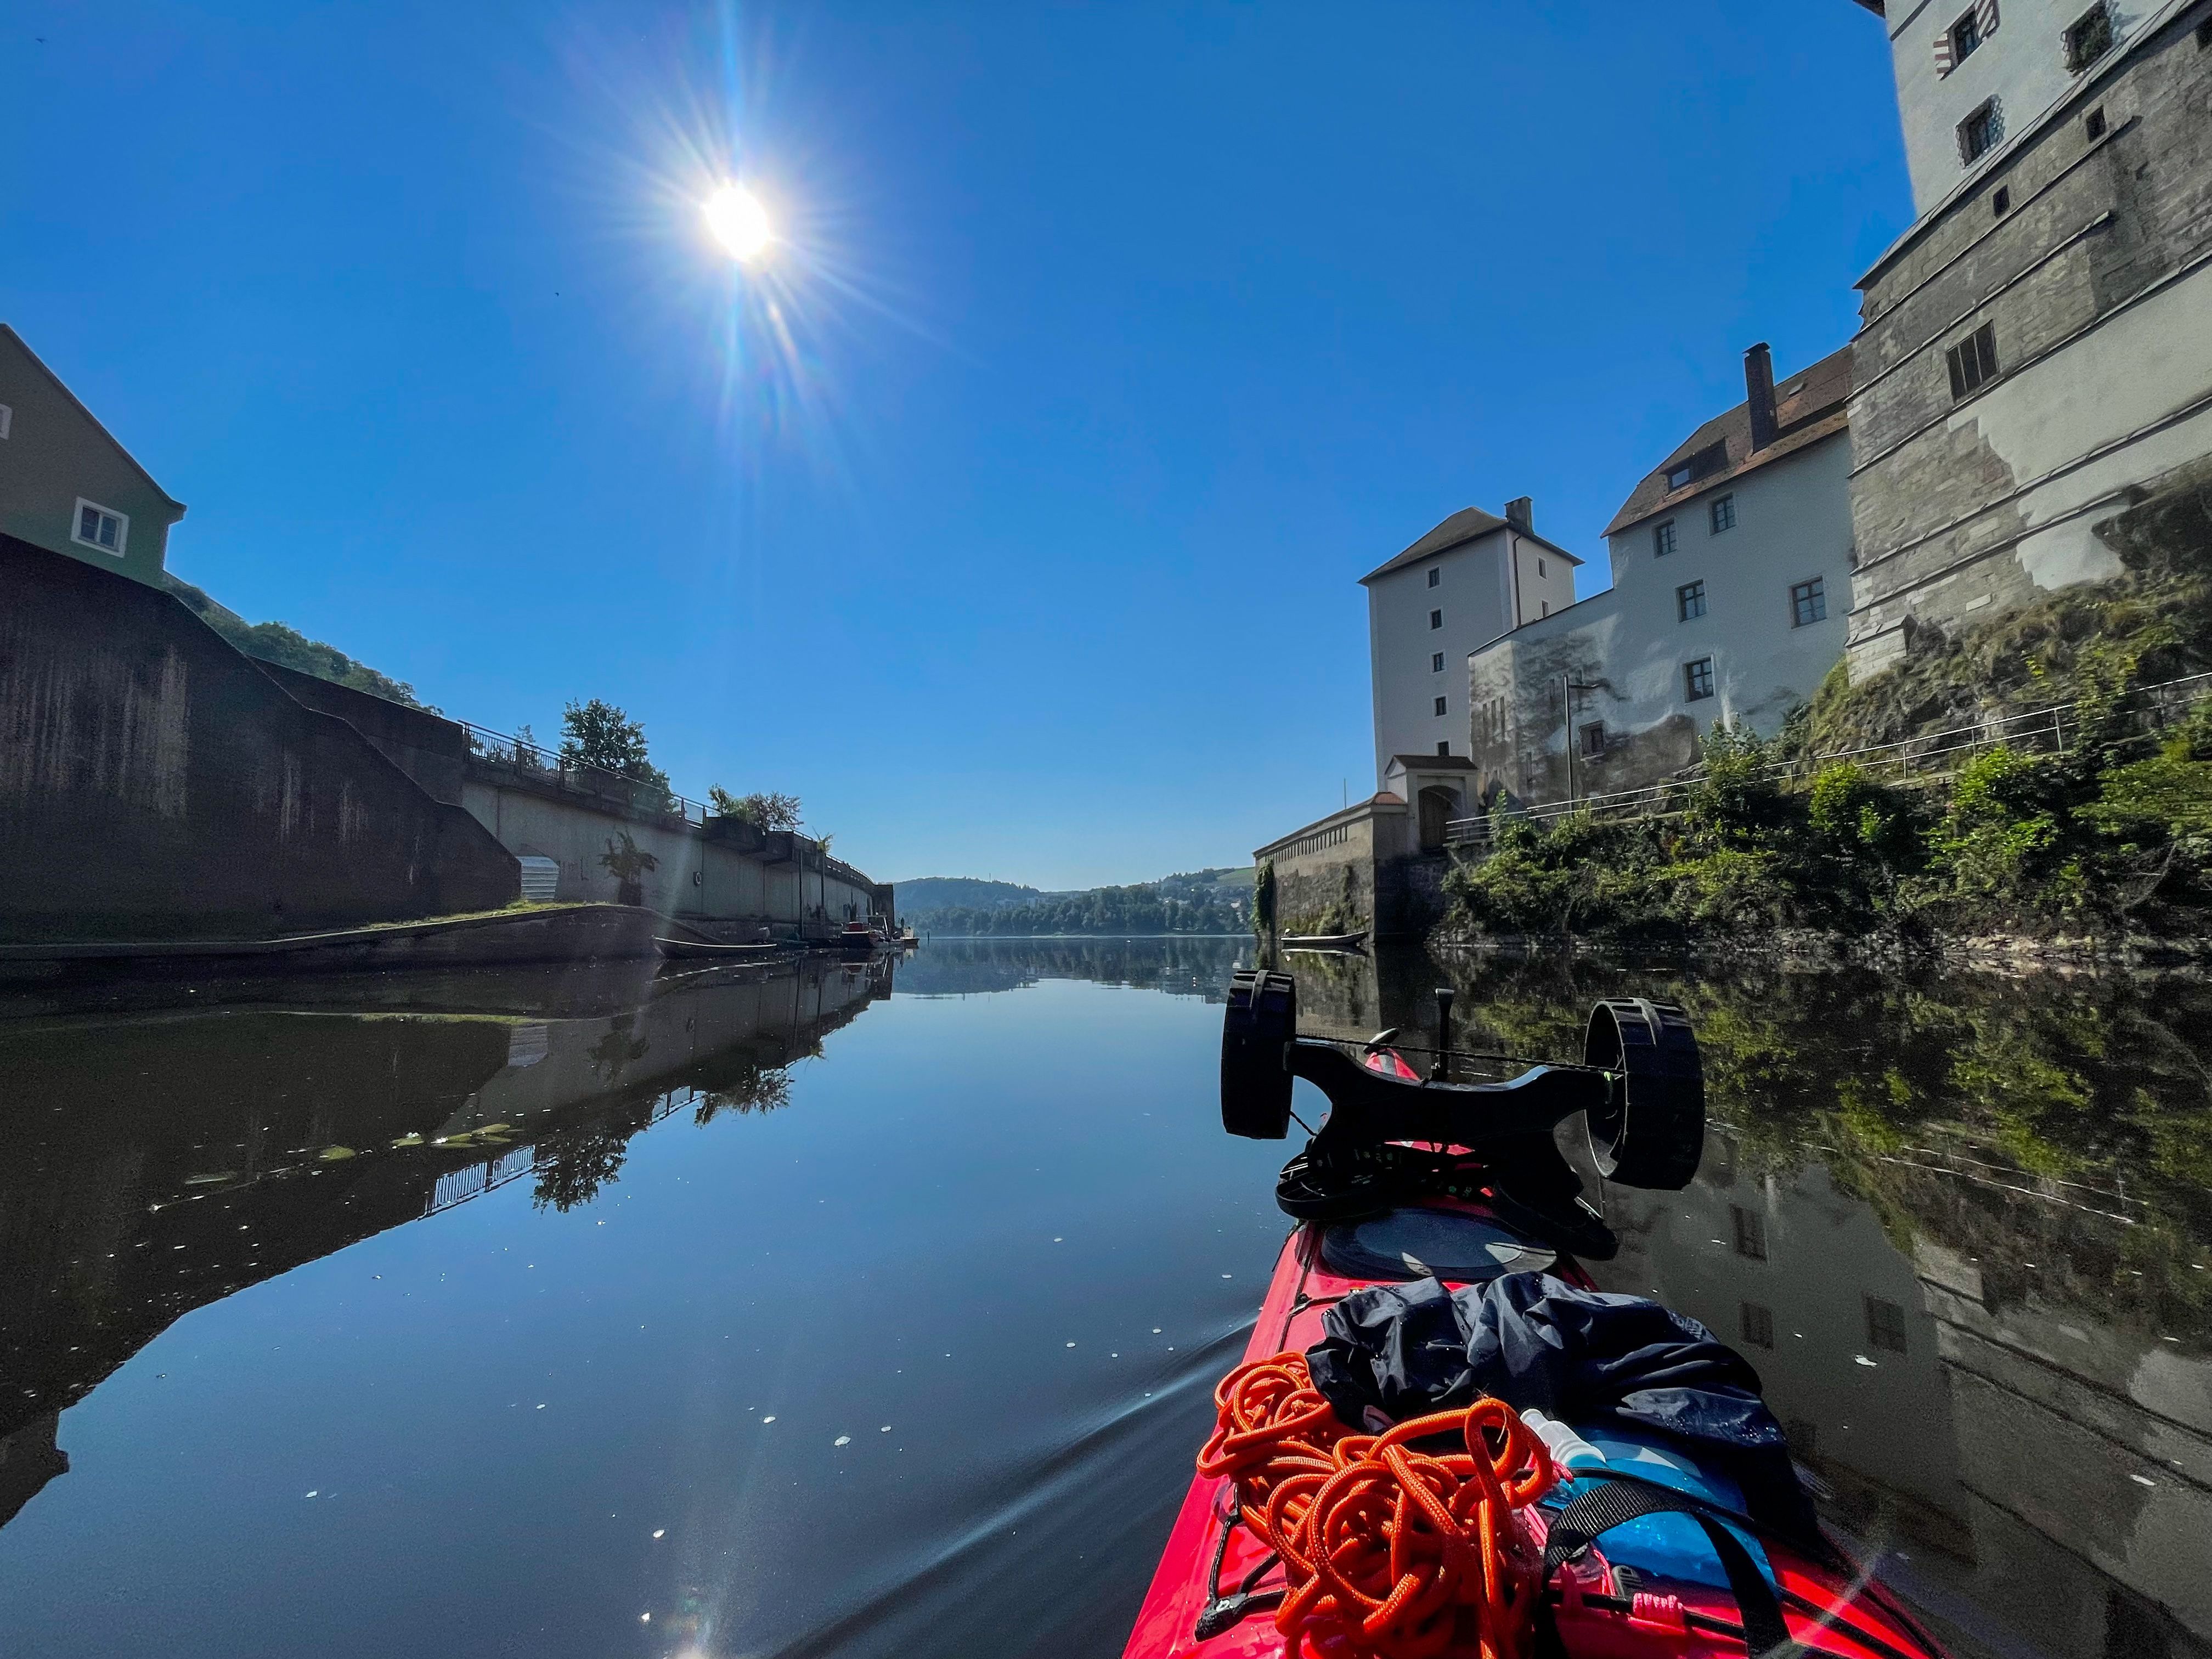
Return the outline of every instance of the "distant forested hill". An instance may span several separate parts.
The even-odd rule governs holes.
[[[1241,933],[1249,931],[1253,871],[1248,867],[1212,869],[1173,876],[1152,883],[1057,892],[963,878],[930,878],[896,885],[899,916],[923,933],[983,936],[1091,935],[1115,936],[1179,933]]]
[[[902,916],[954,908],[986,908],[1030,901],[1044,896],[1039,889],[1012,883],[968,878],[925,877],[896,884],[896,899]]]

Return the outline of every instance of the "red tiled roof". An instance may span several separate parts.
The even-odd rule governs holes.
[[[1777,381],[1778,437],[1756,453],[1751,450],[1748,404],[1741,404],[1701,425],[1640,482],[1601,533],[1608,537],[1677,507],[1680,504],[1847,428],[1845,404],[1851,386],[1851,352],[1848,344],[1795,375]],[[1725,444],[1725,464],[1675,489],[1666,488],[1667,471],[1717,443]]]

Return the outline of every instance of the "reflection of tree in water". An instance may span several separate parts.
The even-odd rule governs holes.
[[[1073,979],[1147,989],[1218,1002],[1224,999],[1230,974],[1238,963],[1250,961],[1254,947],[1249,938],[1188,937],[1121,939],[1095,938],[1006,939],[934,938],[898,969],[897,989],[901,994],[945,996],[1012,990],[1045,979]]]
[[[703,1127],[726,1109],[742,1113],[772,1111],[782,1108],[789,1103],[791,1079],[787,1070],[752,1066],[746,1076],[720,1088],[699,1092],[694,1122]]]
[[[2014,977],[1969,973],[1747,969],[1703,973],[1565,957],[1522,963],[1468,958],[1414,969],[1407,983],[1457,982],[1459,1042],[1560,1058],[1577,1056],[1589,1004],[1600,996],[1639,994],[1682,1003],[1698,1029],[1714,1121],[1729,1126],[1747,1164],[1783,1177],[1819,1162],[1838,1188],[1866,1201],[1908,1256],[1921,1239],[1978,1261],[1992,1306],[2027,1295],[2100,1308],[2119,1324],[2212,1342],[2212,1070],[2192,1033],[2212,1031],[2212,988],[2185,979]],[[1430,1023],[1431,1012],[1387,995],[1385,1016]]]
[[[618,1083],[623,1068],[647,1055],[651,1046],[647,1039],[632,1036],[637,1015],[634,1012],[616,1019],[607,1032],[586,1052],[599,1080],[611,1086]]]
[[[629,1139],[640,1126],[620,1127],[603,1122],[551,1133],[537,1142],[533,1207],[564,1212],[594,1199],[603,1186],[617,1181],[626,1158]]]
[[[630,1139],[687,1103],[693,1104],[695,1123],[703,1126],[726,1109],[746,1114],[778,1109],[788,1103],[792,1080],[785,1067],[738,1056],[724,1056],[711,1077],[702,1077],[690,1091],[656,1091],[584,1124],[549,1132],[536,1142],[534,1207],[564,1212],[592,1200],[604,1187],[618,1181]],[[635,1057],[619,1030],[602,1040],[594,1059],[619,1066]],[[801,1055],[820,1054],[817,1042],[801,1050]]]

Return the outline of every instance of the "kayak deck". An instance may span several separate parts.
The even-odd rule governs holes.
[[[1178,1659],[1181,1655],[1205,1655],[1209,1659],[1278,1659],[1285,1650],[1269,1612],[1254,1612],[1213,1637],[1196,1634],[1218,1583],[1224,1595],[1243,1589],[1256,1592],[1281,1588],[1282,1572],[1269,1562],[1264,1543],[1236,1520],[1234,1492],[1228,1480],[1197,1477],[1185,1497],[1125,1652],[1125,1659]],[[1322,1340],[1324,1311],[1352,1291],[1382,1280],[1340,1275],[1321,1258],[1322,1226],[1300,1223],[1282,1245],[1243,1362],[1310,1347]],[[1437,1199],[1420,1206],[1441,1213],[1488,1219],[1483,1207]],[[1550,1271],[1582,1288],[1595,1288],[1579,1264],[1562,1256]],[[1244,1581],[1264,1565],[1267,1571],[1249,1585]]]
[[[1176,1518],[1125,1650],[1124,1659],[1289,1659],[1271,1604],[1238,1606],[1240,1593],[1261,1597],[1283,1587],[1283,1571],[1253,1531],[1238,1522],[1230,1480],[1195,1477]],[[1676,1586],[1665,1596],[1621,1594],[1632,1575],[1607,1566],[1601,1547],[1561,1567],[1552,1586],[1560,1636],[1571,1659],[1742,1659],[1738,1608],[1728,1593]],[[1765,1553],[1793,1638],[1820,1659],[1923,1659],[1941,1654],[1890,1595],[1863,1571],[1845,1575],[1814,1565],[1770,1543]],[[1357,1278],[1335,1270],[1324,1255],[1322,1224],[1304,1222],[1285,1239],[1243,1361],[1314,1346],[1322,1338],[1324,1312],[1350,1292],[1376,1283],[1403,1283],[1412,1273]],[[1482,1204],[1431,1199],[1413,1206],[1413,1213],[1436,1220],[1460,1218],[1501,1230],[1496,1217]],[[1580,1289],[1597,1288],[1580,1263],[1563,1255],[1545,1270]],[[1541,1509],[1526,1511],[1540,1540],[1548,1519]],[[1474,1282],[1446,1271],[1438,1274],[1449,1285]]]

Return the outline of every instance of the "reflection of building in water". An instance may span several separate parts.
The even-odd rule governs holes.
[[[587,995],[588,1018],[256,1012],[0,1029],[0,1074],[9,1081],[0,1129],[11,1148],[0,1167],[0,1522],[68,1465],[53,1444],[57,1418],[185,1312],[518,1176],[535,1173],[569,1202],[593,1186],[563,1167],[563,1149],[588,1139],[619,1164],[622,1142],[668,1110],[775,1104],[781,1071],[890,989],[890,960],[867,964],[808,963],[781,970],[716,969],[631,983],[620,1013]],[[478,1005],[505,1006],[497,985],[479,975],[470,988]]]
[[[3,1526],[52,1479],[68,1471],[69,1456],[57,1447],[58,1411],[50,1411],[0,1437],[0,1526]]]
[[[1655,1296],[1699,1319],[1753,1359],[1801,1458],[1832,1488],[1831,1514],[1856,1534],[1894,1552],[1883,1572],[1953,1634],[1995,1652],[2080,1656],[2193,1652],[2212,1634],[2212,1364],[2159,1338],[2123,1329],[2064,1299],[2066,1233],[2124,1224],[2023,1190],[2012,1201],[2025,1207],[2011,1231],[1992,1230],[1989,1208],[1961,1200],[1962,1172],[1903,1164],[1881,1192],[1892,1225],[1915,1232],[1910,1257],[1893,1245],[1872,1204],[1838,1189],[1818,1163],[1783,1176],[1753,1170],[1729,1137],[1715,1133],[1698,1182],[1680,1194],[1607,1190],[1607,1212],[1623,1242],[1620,1258],[1595,1270],[1607,1288]],[[2031,1278],[2048,1267],[2061,1295]],[[2017,1610],[2000,1629],[1989,1608]]]

